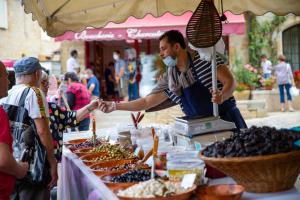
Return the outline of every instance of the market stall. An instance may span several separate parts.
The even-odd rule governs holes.
[[[88,140],[69,140],[74,136],[83,138],[84,135],[72,134],[64,139],[69,150],[64,150],[63,168],[64,180],[64,193],[74,198],[97,199],[115,198],[128,199],[138,198],[161,199],[189,199],[193,197],[197,199],[208,199],[220,197],[235,198],[251,199],[300,199],[300,193],[294,186],[300,171],[300,136],[299,132],[288,130],[278,130],[268,127],[259,128],[255,127],[240,132],[236,130],[232,123],[220,120],[217,105],[214,104],[214,118],[177,118],[174,130],[165,132],[155,128],[147,132],[137,125],[138,119],[133,119],[135,127],[131,127],[129,131],[109,131],[110,141],[105,138],[100,138],[101,134],[93,130],[93,134],[86,134]],[[44,1],[43,4],[34,3],[24,0],[25,12],[32,12],[39,23],[52,37],[62,34],[68,30],[80,31],[89,26],[103,26],[110,20],[117,22],[123,21],[130,15],[141,17],[146,13],[154,13],[155,16],[159,16],[168,11],[178,15],[190,9],[195,10],[198,1],[151,1],[109,1],[105,3],[94,1],[87,5],[76,1],[67,1],[63,4],[56,4],[51,1]],[[222,27],[219,14],[216,10],[212,1],[206,1],[210,8],[199,13],[199,17],[193,14],[194,20],[190,20],[187,32],[190,36],[189,40],[196,48],[202,48],[215,46],[221,35]],[[291,12],[299,15],[299,5],[296,0],[276,1],[271,2],[266,0],[238,1],[225,0],[216,2],[218,8],[222,5],[220,10],[231,10],[238,13],[250,10],[257,14],[262,14],[271,10],[280,16]],[[204,137],[208,133],[216,137],[223,133],[223,131],[233,132],[228,138],[211,140],[204,144],[200,138],[200,145],[192,141],[186,146],[179,146],[180,142],[171,140],[177,132],[185,138]],[[213,167],[233,178],[236,184],[232,186],[230,178],[209,180],[208,184],[204,176],[204,162],[208,165]],[[217,89],[216,70],[216,51],[214,47],[212,58],[212,89]],[[199,20],[202,13],[206,13],[209,19],[216,19],[215,23],[210,22],[214,20]],[[221,187],[209,187],[215,183],[227,183]],[[206,34],[194,34],[203,30]],[[206,27],[203,21],[212,24]],[[117,165],[111,164],[108,168],[107,162],[112,162]],[[196,45],[208,42],[206,46]],[[204,40],[198,40],[200,36],[204,36]],[[129,163],[120,165],[120,161]],[[113,11],[119,12],[117,17]],[[106,167],[98,167],[105,163]],[[145,162],[149,167],[144,167]],[[201,10],[201,4],[197,9]],[[160,151],[159,147],[165,149]],[[146,159],[149,152],[150,157]],[[189,151],[196,148],[193,152]],[[169,140],[165,141],[169,136]]]
[[[101,181],[101,176],[97,175],[92,169],[83,162],[82,157],[78,156],[70,150],[68,146],[64,146],[62,165],[62,170],[63,178],[62,176],[63,190],[63,199],[119,199],[116,195],[115,190],[102,180]],[[254,193],[244,192],[241,199],[263,199],[265,200],[270,199],[274,200],[279,199],[284,199],[295,200],[300,198],[300,188],[294,187],[288,190],[280,192],[266,193]],[[118,140],[118,128],[113,128],[111,129],[100,129],[96,131],[98,138],[110,136],[113,141]],[[93,136],[92,132],[88,132],[84,133],[71,133],[65,134],[64,138],[64,142],[73,141],[77,139],[90,138]],[[208,183],[209,185],[224,184],[235,184],[235,181],[231,178],[227,177],[225,178],[213,179],[209,179]],[[157,124],[153,125],[158,133],[160,128],[162,132],[167,131],[172,131],[172,128],[169,126],[165,126]],[[191,152],[185,148],[181,148],[181,153],[186,152]],[[201,196],[196,195],[192,198],[200,200]],[[124,129],[122,132],[124,133]]]

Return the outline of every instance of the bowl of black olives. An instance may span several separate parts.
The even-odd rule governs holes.
[[[284,129],[279,130],[269,127],[252,127],[238,133],[234,133],[231,137],[224,140],[216,142],[205,148],[200,154],[200,158],[207,164],[223,172],[234,179],[239,184],[243,185],[248,192],[257,192],[261,193],[281,191],[291,189],[294,185],[297,178],[300,172],[300,147],[294,144],[296,141],[300,139],[300,133]]]
[[[104,175],[100,177],[103,182],[109,187],[117,187],[130,186],[140,182],[146,181],[151,179],[151,171],[147,169],[134,169],[136,170],[131,170],[127,172],[113,172],[109,174]]]

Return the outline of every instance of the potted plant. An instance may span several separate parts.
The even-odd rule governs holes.
[[[234,93],[235,98],[238,100],[247,100],[250,98],[251,90],[255,90],[254,89],[259,86],[259,79],[260,77],[256,68],[252,67],[251,65],[247,65],[243,66],[240,59],[236,59],[234,66],[233,73],[237,83],[237,87]]]
[[[249,100],[250,96],[250,92],[251,94],[249,86],[244,83],[238,83],[236,88],[233,94],[236,100]]]
[[[300,89],[300,70],[298,70],[294,72],[294,78],[295,84],[298,89]]]
[[[275,77],[271,76],[270,78],[264,79],[262,77],[261,82],[261,83],[263,87],[263,89],[268,90],[272,90],[274,86],[275,82]]]

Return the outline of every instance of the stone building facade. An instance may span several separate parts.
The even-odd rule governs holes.
[[[26,14],[19,0],[0,0],[0,59],[10,59],[15,60],[21,58],[22,55],[31,56],[37,57],[42,59],[48,56],[52,56],[54,51],[59,51],[61,46],[61,42],[55,42],[53,38],[48,37],[45,32],[41,29],[37,22],[32,20],[32,14]]]
[[[273,41],[277,49],[277,55],[284,54],[286,55],[288,60],[292,61],[291,60],[293,57],[293,63],[295,63],[294,70],[299,70],[300,66],[299,67],[300,57],[300,17],[292,14],[286,15],[286,20],[282,23],[272,35]],[[243,35],[231,35],[229,38],[229,61],[232,65],[235,61],[235,59],[240,59],[243,65],[249,63],[249,53],[248,44],[249,44],[247,32]],[[275,16],[271,13],[268,13],[262,16],[257,16],[257,20],[260,22],[267,20],[271,20]],[[293,49],[289,49],[286,44],[288,39],[284,35],[285,32],[293,32],[289,38],[288,38],[293,45]],[[264,47],[262,54],[270,55],[270,49]],[[246,19],[246,25],[248,22],[246,17]],[[285,34],[288,35],[290,34]]]

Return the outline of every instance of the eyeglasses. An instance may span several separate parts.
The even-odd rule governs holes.
[[[49,81],[46,79],[45,79],[41,81],[41,84],[45,87],[49,87]]]

